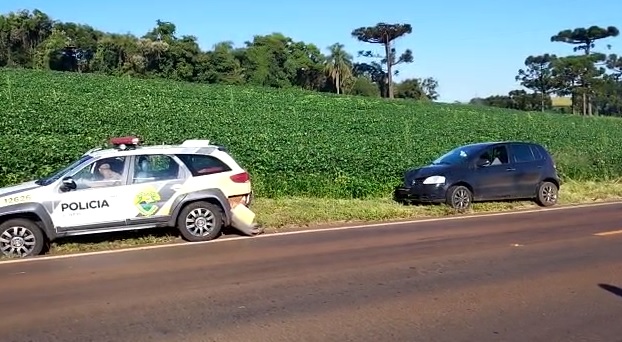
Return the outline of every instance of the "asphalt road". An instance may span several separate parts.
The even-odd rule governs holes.
[[[524,214],[287,235],[236,239],[206,244],[60,259],[0,264],[0,341],[81,341],[440,341],[601,341],[622,342],[622,233],[598,236],[593,234],[622,229],[622,204]]]

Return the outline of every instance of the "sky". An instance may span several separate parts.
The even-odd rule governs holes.
[[[197,36],[202,49],[211,49],[216,42],[231,41],[240,46],[255,35],[280,32],[297,40],[315,44],[326,53],[329,45],[340,41],[354,57],[359,50],[383,51],[380,45],[359,42],[350,35],[353,29],[363,26],[372,26],[379,22],[411,24],[414,32],[395,41],[395,46],[400,52],[409,47],[414,53],[414,63],[399,66],[400,74],[396,79],[433,77],[439,81],[440,102],[468,101],[472,98],[503,94],[521,87],[514,78],[528,55],[551,53],[566,55],[574,53],[571,45],[550,42],[550,37],[561,30],[578,27],[621,25],[622,1],[608,0],[599,2],[602,6],[593,8],[584,0],[523,0],[519,2],[492,0],[456,0],[434,1],[409,0],[379,1],[362,0],[270,1],[239,0],[235,1],[183,0],[170,1],[122,0],[93,1],[1,0],[0,12],[5,13],[22,9],[39,9],[57,20],[84,23],[106,32],[143,34],[154,27],[157,19],[176,23],[178,36],[189,34]],[[596,47],[604,52],[622,54],[622,35],[601,43]],[[606,50],[607,43],[612,45],[611,51]]]

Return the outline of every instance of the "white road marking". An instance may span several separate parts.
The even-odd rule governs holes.
[[[593,234],[596,236],[606,236],[611,235],[622,234],[622,230],[617,230],[615,231],[609,231],[597,233]]]
[[[421,219],[405,221],[397,221],[382,223],[375,223],[347,226],[327,228],[307,229],[285,232],[264,234],[252,237],[243,236],[191,243],[187,242],[179,243],[171,243],[156,245],[90,252],[25,258],[21,259],[9,259],[5,261],[0,261],[0,265],[24,262],[31,262],[70,258],[137,251],[179,247],[184,247],[215,243],[223,243],[243,239],[253,239],[277,237],[287,235],[318,233],[323,232],[375,227],[403,225],[408,224],[421,224],[431,222],[461,220],[489,217],[520,215],[532,213],[569,210],[575,209],[613,205],[621,205],[622,201],[612,201],[599,203],[576,205],[514,211],[500,212],[485,214],[479,214]]]

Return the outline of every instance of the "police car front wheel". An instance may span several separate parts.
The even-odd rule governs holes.
[[[36,223],[30,220],[18,218],[9,220],[0,224],[0,250],[4,256],[13,257],[24,257],[33,256],[41,254],[45,243],[43,233]]]
[[[178,228],[183,238],[188,241],[192,242],[212,240],[218,236],[222,228],[223,216],[222,209],[217,205],[207,202],[200,201],[191,203],[184,207],[178,218]]]

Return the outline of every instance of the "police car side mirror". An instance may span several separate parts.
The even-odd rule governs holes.
[[[63,177],[61,188],[62,191],[68,191],[75,190],[77,187],[76,183],[74,181],[71,177],[65,177],[64,179]]]

